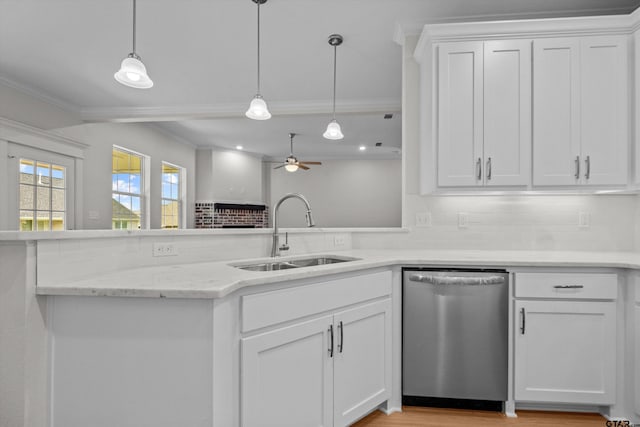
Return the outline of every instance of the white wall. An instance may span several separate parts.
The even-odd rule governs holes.
[[[317,227],[399,227],[401,223],[401,160],[323,160],[321,165],[313,166],[307,171],[299,170],[293,173],[288,172],[283,168],[271,170],[270,178],[271,184],[271,199],[270,206],[273,207],[282,196],[288,193],[301,193],[309,200]],[[279,227],[306,227],[304,205],[299,200],[288,200],[282,204],[279,210]]]
[[[0,116],[46,130],[51,129],[81,124],[82,122],[77,112],[67,110],[5,85],[0,82]]]
[[[263,183],[262,162],[260,158],[237,150],[211,149],[198,149],[196,153],[197,163],[196,201],[216,201],[260,204],[264,203],[263,190]]]
[[[160,182],[162,162],[165,161],[187,169],[187,227],[193,227],[195,192],[195,148],[176,141],[152,125],[129,123],[96,123],[69,127],[57,130],[58,134],[89,144],[84,156],[83,209],[82,225],[84,229],[111,229],[111,191],[112,151],[113,144],[150,156],[151,160],[150,177],[151,175],[150,192],[151,211],[150,220],[151,228],[160,228],[161,224],[161,186]]]

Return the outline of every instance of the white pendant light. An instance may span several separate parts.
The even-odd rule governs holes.
[[[298,170],[299,166],[296,164],[289,164],[285,165],[285,170],[289,172],[294,172]]]
[[[122,61],[120,70],[114,74],[114,78],[120,83],[127,86],[140,89],[145,89],[153,87],[153,82],[149,77],[147,73],[146,68],[142,62],[140,57],[136,54],[136,0],[133,0],[133,51]]]
[[[266,3],[267,0],[250,0],[257,4],[257,94],[252,100],[248,109],[245,114],[248,118],[256,120],[267,120],[271,118],[271,116],[266,103],[260,93],[260,5]]]
[[[337,52],[337,46],[341,45],[343,41],[343,37],[338,34],[333,34],[329,36],[328,43],[334,47],[334,54],[333,95],[333,117],[332,121],[328,124],[327,128],[323,135],[324,138],[331,140],[339,140],[345,138],[342,132],[339,124],[336,119],[335,114],[336,88],[336,74]]]

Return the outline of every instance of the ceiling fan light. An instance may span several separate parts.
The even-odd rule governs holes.
[[[153,82],[148,75],[145,66],[137,55],[131,53],[122,61],[120,69],[114,74],[114,78],[120,83],[126,86],[141,89],[151,88],[153,86]]]
[[[325,132],[323,135],[324,138],[331,140],[339,140],[344,138],[344,136],[341,130],[341,128],[338,122],[334,119],[329,123]]]
[[[261,95],[257,94],[252,100],[248,109],[245,114],[248,118],[255,120],[267,120],[271,118],[271,115],[269,111],[266,103]]]
[[[299,166],[296,164],[288,164],[284,166],[285,170],[289,172],[294,172],[298,170]]]

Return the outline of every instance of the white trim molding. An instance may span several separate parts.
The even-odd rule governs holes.
[[[68,138],[51,131],[45,130],[6,118],[0,117],[0,138],[11,142],[64,155],[75,158],[83,158],[85,149],[89,147],[88,144]]]

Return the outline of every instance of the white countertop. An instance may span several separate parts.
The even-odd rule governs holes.
[[[273,260],[269,258],[245,260],[234,260],[127,269],[69,283],[48,284],[44,286],[37,286],[37,295],[54,295],[192,298],[222,298],[239,289],[248,287],[356,271],[380,267],[424,265],[495,267],[505,268],[514,267],[552,267],[617,268],[640,269],[640,254],[631,252],[561,252],[446,250],[352,250],[328,252],[321,254],[359,258],[359,260],[340,263],[273,271],[257,272],[238,269],[228,264],[259,262]],[[278,260],[301,258],[319,254],[309,254],[295,257],[283,257]]]

